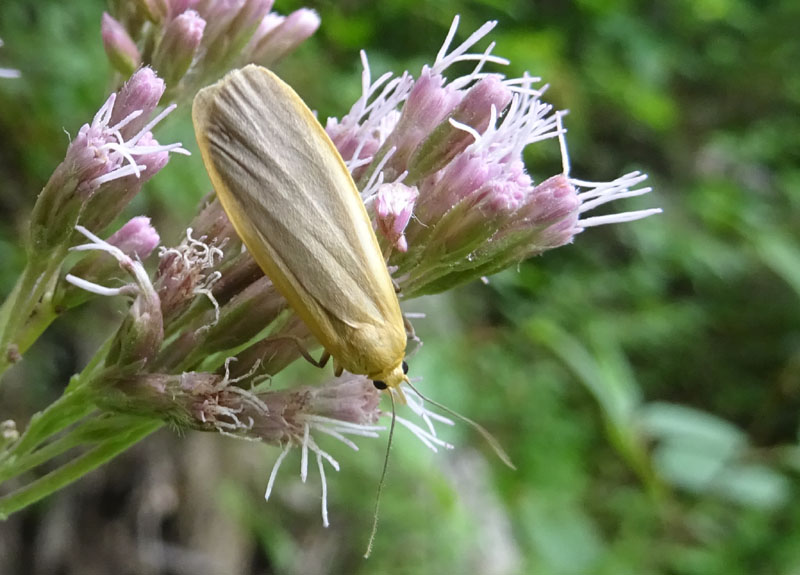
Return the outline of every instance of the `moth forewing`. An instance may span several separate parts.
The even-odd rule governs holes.
[[[320,124],[295,92],[269,70],[253,65],[229,73],[219,82],[200,91],[194,101],[192,115],[200,151],[214,188],[232,223],[251,254],[335,362],[348,371],[386,381],[392,388],[404,381],[401,366],[406,344],[406,335],[398,300],[370,221],[356,187],[340,155]]]

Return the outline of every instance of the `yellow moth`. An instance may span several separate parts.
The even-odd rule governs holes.
[[[394,390],[403,398],[399,385],[406,380],[404,359],[407,337],[398,299],[370,221],[358,191],[340,155],[315,117],[293,89],[266,68],[251,65],[227,74],[221,81],[200,91],[194,100],[192,114],[196,135],[203,160],[220,201],[247,249],[334,361],[334,370],[365,375],[374,381],[377,388]]]
[[[342,369],[371,378],[378,389],[388,389],[404,400],[401,384],[408,381],[404,359],[407,337],[399,302],[370,221],[358,191],[340,155],[316,118],[291,87],[267,69],[252,65],[230,72],[219,82],[198,92],[191,113],[202,158],[217,194],[234,227],[256,261],[324,348],[327,356],[332,357],[337,375]],[[514,466],[495,439],[479,425],[418,393],[420,397],[457,416],[477,428],[507,465]],[[372,532],[365,557],[369,555],[377,527],[378,505],[388,463],[388,448],[376,501]],[[394,397],[393,406],[389,445],[394,431]]]

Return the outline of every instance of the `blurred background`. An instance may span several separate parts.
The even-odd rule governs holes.
[[[566,120],[574,176],[601,182],[636,168],[650,173],[654,194],[611,206],[612,212],[660,206],[664,214],[634,223],[589,229],[569,245],[491,278],[435,298],[410,301],[405,309],[429,314],[415,325],[425,344],[411,366],[429,394],[486,426],[510,452],[518,470],[506,469],[476,434],[462,424],[444,432],[457,449],[433,455],[407,433],[396,434],[373,557],[363,561],[385,441],[362,441],[359,453],[331,446],[343,470],[328,475],[331,528],[320,525],[318,477],[298,482],[299,455],[292,452],[278,478],[276,497],[266,504],[262,494],[278,449],[200,433],[180,437],[166,428],[66,490],[0,523],[0,574],[337,574],[341,573],[610,574],[800,574],[800,446],[797,439],[800,398],[800,49],[797,1],[679,0],[674,2],[385,0],[381,1],[306,2],[321,13],[322,28],[277,70],[323,118],[343,115],[360,93],[359,49],[367,49],[374,74],[418,70],[434,58],[455,13],[462,14],[461,40],[486,20],[498,19],[496,54],[510,58],[509,77],[528,70],[551,84],[546,100],[571,111]],[[0,6],[0,66],[21,69],[22,79],[0,81],[0,294],[7,294],[25,261],[19,238],[37,194],[62,158],[71,134],[94,115],[112,86],[100,36],[101,0],[3,0]],[[54,399],[120,319],[120,302],[96,302],[57,321],[0,387],[0,419],[15,418],[20,425]],[[173,159],[125,214],[151,216],[166,245],[176,242],[208,187],[198,156]],[[156,135],[196,150],[186,105]],[[536,181],[560,170],[557,148],[532,148],[528,166]],[[279,0],[274,8],[285,14],[302,4]]]

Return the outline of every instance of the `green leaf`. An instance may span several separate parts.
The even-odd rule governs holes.
[[[656,469],[661,476],[675,486],[697,493],[706,491],[716,477],[724,468],[729,457],[727,453],[711,450],[707,450],[689,443],[673,442],[668,442],[656,448],[653,454],[653,462]]]
[[[689,407],[663,402],[655,402],[645,405],[640,413],[640,423],[647,434],[656,439],[683,443],[694,446],[697,451],[712,452],[719,454],[731,454],[747,446],[747,439],[744,433],[732,424],[711,414]]]
[[[770,509],[775,508],[783,504],[788,500],[790,493],[790,486],[788,481],[784,476],[767,466],[753,464],[734,466],[730,467],[714,479],[713,490],[733,501],[749,506]]]

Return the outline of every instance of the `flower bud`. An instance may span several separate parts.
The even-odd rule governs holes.
[[[1,422],[0,423],[0,453],[16,442],[19,438],[19,433],[13,420],[6,420]]]
[[[171,89],[176,87],[188,70],[193,61],[202,40],[206,23],[195,10],[187,10],[170,21],[165,28],[162,36],[153,56],[153,64]]]
[[[278,292],[267,277],[261,276],[258,280],[249,285],[217,310],[211,310],[194,320],[164,352],[159,360],[159,369],[182,370],[192,369],[211,354],[221,352],[239,347],[246,343],[276,321],[287,307],[287,302]]]
[[[230,220],[219,201],[212,191],[204,202],[202,207],[189,226],[197,237],[205,237],[207,241],[219,246],[225,245],[228,252],[235,252],[241,243]]]
[[[138,216],[133,218],[106,240],[108,244],[119,249],[123,254],[137,260],[145,260],[160,242],[159,234],[151,224],[148,217]],[[92,252],[83,258],[69,270],[70,274],[95,284],[110,284],[125,277],[120,272],[119,263],[108,257],[107,253]],[[60,311],[72,308],[88,300],[92,296],[89,292],[67,282],[60,282],[53,299],[55,309]]]
[[[151,115],[155,110],[165,90],[165,84],[150,67],[143,67],[135,72],[119,91],[110,116],[106,123],[109,126],[114,126],[129,118],[127,123],[120,128],[120,132],[126,139],[134,136],[150,122]],[[139,114],[132,118],[131,114]]]
[[[219,277],[218,265],[224,256],[224,252],[215,241],[204,238],[194,239],[192,229],[187,229],[186,239],[174,248],[161,248],[159,253],[160,261],[156,276],[155,284],[161,300],[164,317],[168,323],[181,315],[198,295],[209,297],[210,289]],[[217,306],[212,296],[212,303]]]
[[[374,204],[375,218],[377,222],[378,229],[390,244],[402,252],[407,252],[408,246],[404,233],[413,212],[414,205],[419,195],[417,188],[398,183],[380,185],[375,197]]]
[[[105,365],[122,371],[137,370],[152,362],[161,346],[164,335],[160,301],[148,275],[141,262],[124,253],[121,249],[98,237],[82,226],[76,226],[76,231],[89,239],[89,243],[73,246],[72,251],[93,251],[104,252],[114,257],[117,261],[119,266],[133,281],[121,287],[105,287],[69,273],[64,280],[74,285],[90,292],[108,296],[123,295],[131,295],[135,298],[126,317],[112,341],[105,359]],[[101,381],[100,385],[106,384]]]
[[[275,375],[301,357],[300,346],[305,350],[314,350],[318,345],[305,323],[292,314],[281,328],[260,341],[254,344],[239,354],[239,362],[232,367],[232,375],[239,375],[246,373],[257,361],[259,365],[255,374]]]
[[[281,24],[285,21],[286,17],[274,12],[268,12],[262,19],[250,40],[244,52],[252,62],[255,58],[255,54],[259,43]]]
[[[404,289],[417,295],[437,293],[475,279],[496,273],[523,260],[570,242],[580,230],[578,220],[580,204],[576,189],[565,175],[556,175],[536,186],[525,189],[521,197],[515,193],[507,207],[518,206],[508,211],[505,220],[495,224],[495,231],[484,241],[474,246],[467,258],[454,262],[447,268],[437,268],[441,273],[424,268],[424,263],[411,274]]]
[[[143,185],[156,174],[169,162],[169,152],[153,138],[152,133],[146,132],[139,140],[137,146],[143,153],[137,154],[136,161],[137,165],[141,171],[139,175],[133,174],[107,181],[96,189],[88,200],[81,215],[81,223],[89,229],[103,230],[118,217],[129,203],[141,190]]]
[[[556,175],[532,188],[523,200],[523,204],[502,228],[492,237],[492,241],[481,247],[475,254],[475,260],[490,261],[498,270],[549,250],[570,243],[579,230],[578,221],[580,202],[575,188],[564,175]]]
[[[164,338],[163,323],[159,298],[152,285],[147,285],[139,294],[133,302],[126,317],[115,336],[106,359],[106,366],[114,365],[118,368],[125,370],[129,369],[139,371],[154,360],[160,349]]]
[[[254,62],[269,67],[293,51],[319,28],[320,22],[319,15],[312,9],[302,8],[293,12],[280,22],[274,17],[266,16],[257,30],[251,43],[249,58]]]
[[[450,209],[464,198],[470,196],[496,176],[498,171],[485,157],[477,154],[464,153],[456,157],[444,170],[425,179],[419,184],[420,196],[415,209],[415,216],[420,222],[415,229],[424,233],[424,228],[443,217]]]
[[[381,147],[381,151],[376,154],[376,160],[381,158],[392,148],[396,149],[384,168],[385,181],[394,181],[400,174],[408,169],[408,162],[415,150],[428,136],[453,110],[462,98],[462,93],[448,85],[442,76],[425,67],[420,77],[415,83],[404,105],[397,125]]]
[[[242,52],[271,6],[273,0],[224,0],[214,1],[206,0],[195,5],[197,11],[206,24],[201,44],[189,70],[185,74],[186,81],[178,87],[173,86],[170,92],[170,97],[177,98],[177,92],[191,96],[202,86],[214,81],[230,70],[231,66],[242,61]]]
[[[513,94],[502,82],[499,76],[491,75],[484,78],[467,91],[463,98],[446,120],[439,124],[416,150],[408,163],[409,174],[407,180],[413,182],[442,168],[463,151],[475,140],[473,133],[482,134],[489,125],[508,106]],[[455,126],[451,121],[458,123]],[[465,128],[470,128],[472,132]]]
[[[150,217],[139,216],[131,219],[125,224],[107,240],[110,245],[118,247],[124,254],[139,260],[144,260],[149,256],[158,244],[160,240],[159,234],[156,230],[150,223]]]
[[[519,201],[519,190],[509,183],[497,181],[484,186],[475,193],[463,199],[447,212],[442,218],[429,228],[424,238],[420,238],[415,246],[415,258],[402,262],[397,268],[400,275],[399,284],[406,298],[433,293],[428,285],[438,281],[441,277],[463,267],[471,268],[479,264],[472,253],[490,239]],[[413,264],[409,270],[409,263]]]
[[[142,45],[144,63],[155,67],[167,83],[166,97],[170,102],[193,96],[199,88],[216,80],[234,67],[255,61],[254,52],[263,43],[269,52],[268,59],[276,60],[292,50],[318,27],[319,19],[314,12],[305,9],[297,11],[287,18],[269,12],[274,0],[138,0],[138,6],[124,6],[124,22],[132,39]]]
[[[170,0],[135,0],[136,8],[140,18],[144,18],[155,23],[161,23],[166,19],[168,11],[168,4]]]
[[[138,149],[136,155],[138,164],[142,167],[142,172],[138,179],[144,183],[148,181],[166,166],[169,161],[169,150],[167,146],[161,146],[158,141],[154,138],[152,132],[147,131],[143,134],[138,141]]]
[[[426,179],[420,192],[420,202],[416,212],[418,220],[406,232],[410,248],[407,254],[392,254],[390,264],[397,267],[396,276],[406,298],[454,288],[442,279],[446,276],[467,281],[484,275],[464,272],[481,268],[491,256],[480,250],[496,245],[494,237],[500,229],[509,224],[528,199],[533,187],[521,161],[517,160],[492,164],[480,155],[464,152],[434,177]]]
[[[137,193],[145,181],[157,173],[167,162],[169,151],[179,151],[178,145],[162,146],[147,133],[126,142],[119,142],[116,128],[105,123],[105,119],[96,117],[94,123],[84,125],[68,147],[65,159],[56,169],[38,198],[32,214],[30,246],[36,252],[45,252],[59,244],[68,242],[80,214],[82,224],[91,229],[102,230],[114,220]],[[107,113],[107,106],[114,103],[113,95],[101,111]]]
[[[125,76],[131,75],[141,64],[141,55],[135,43],[121,23],[111,17],[108,13],[104,12],[102,17],[101,32],[103,43],[109,61],[116,70]]]
[[[325,418],[334,429],[337,421],[354,426],[372,426],[378,421],[380,393],[366,377],[349,375],[339,378],[335,378],[320,386],[310,387],[305,386],[283,391],[275,391],[258,394],[258,399],[264,403],[269,411],[267,416],[253,417],[259,411],[240,400],[244,415],[253,419],[252,428],[246,432],[251,437],[255,437],[274,445],[294,444],[299,446],[303,441],[306,426],[317,427],[316,418]]]
[[[235,386],[226,376],[197,372],[187,372],[179,375],[157,374],[140,374],[118,378],[113,384],[109,397],[114,403],[105,407],[148,416],[159,416],[180,428],[219,432],[259,440],[277,446],[295,445],[300,446],[308,435],[306,427],[315,428],[321,426],[335,430],[340,423],[345,429],[339,433],[357,433],[362,426],[368,431],[373,431],[379,416],[378,404],[380,395],[369,380],[361,376],[348,375],[334,379],[323,385],[313,387],[303,386],[287,390],[271,391],[256,394]]]
[[[189,10],[193,9],[203,1],[201,0],[158,0],[161,2],[166,4],[166,8],[167,20],[171,20],[184,13]]]
[[[274,0],[246,0],[244,4],[235,16],[228,28],[229,43],[237,53],[249,42],[272,7]]]
[[[46,255],[58,246],[67,244],[83,207],[93,191],[91,183],[102,175],[106,160],[99,152],[97,143],[89,137],[86,130],[82,128],[67,150],[65,160],[55,170],[39,195],[32,211],[29,232],[28,246],[32,255]]]
[[[34,206],[30,228],[30,248],[34,254],[46,253],[58,246],[68,244],[79,215],[84,225],[96,230],[104,229],[120,213],[146,180],[155,175],[167,162],[169,152],[189,154],[178,144],[160,145],[148,130],[153,127],[175,107],[168,107],[154,119],[150,118],[164,90],[164,85],[149,68],[143,68],[136,72],[117,94],[112,94],[98,112],[91,123],[83,125],[68,147],[64,162],[57,167]]]
[[[358,130],[354,130],[352,125],[338,123],[337,118],[329,118],[325,127],[326,132],[331,139],[340,155],[347,162],[354,161],[362,165],[350,169],[354,181],[359,182],[368,169],[370,160],[381,146],[380,134],[375,131],[365,134]]]
[[[205,57],[204,65],[216,73],[223,73],[221,69],[216,69],[223,63],[229,63],[238,56],[241,49],[246,45],[271,6],[271,0],[227,0],[223,1],[205,3],[199,11],[207,22],[204,44],[205,48]]]

